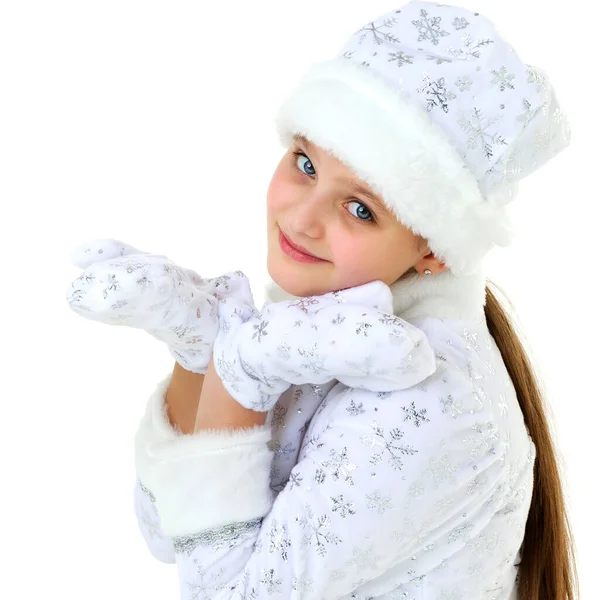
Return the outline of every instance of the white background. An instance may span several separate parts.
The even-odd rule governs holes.
[[[0,420],[2,544],[1,598],[177,598],[177,568],[153,560],[140,534],[133,511],[133,437],[149,394],[174,364],[166,348],[143,331],[103,325],[77,317],[64,301],[67,287],[80,271],[68,263],[71,248],[92,237],[114,237],[151,252],[162,253],[208,277],[239,268],[249,275],[258,305],[266,282],[264,208],[267,185],[281,155],[272,120],[277,107],[312,61],[330,58],[356,29],[403,2],[324,0],[242,2],[70,1],[5,0],[0,7],[0,240],[2,255],[2,340],[3,416]],[[600,196],[594,175],[598,150],[596,23],[582,3],[554,7],[540,0],[494,2],[463,1],[494,20],[525,62],[546,69],[572,124],[572,146],[522,183],[511,212],[519,234],[511,247],[492,251],[486,261],[489,279],[501,285],[513,303],[545,387],[564,471],[565,491],[576,539],[583,598],[596,596],[593,578],[597,560],[598,388],[594,375],[598,364],[598,260],[593,251]]]

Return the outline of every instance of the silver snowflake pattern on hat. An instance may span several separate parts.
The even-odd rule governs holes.
[[[426,40],[431,42],[436,45],[439,43],[440,38],[450,35],[449,32],[442,30],[440,26],[441,17],[440,16],[429,18],[427,11],[425,9],[421,9],[420,14],[422,18],[419,20],[413,20],[412,22],[414,26],[418,28],[419,32],[418,42]]]
[[[435,122],[447,135],[477,180],[483,197],[504,205],[515,197],[518,181],[533,172],[568,144],[570,140],[570,126],[543,71],[522,62],[512,46],[499,33],[495,25],[486,17],[462,7],[417,0],[412,0],[399,10],[387,12],[366,25],[348,40],[339,55],[375,72],[423,107]],[[385,47],[386,51],[373,53],[373,45]],[[374,44],[362,44],[369,37]]]

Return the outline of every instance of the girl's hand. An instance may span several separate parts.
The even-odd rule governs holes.
[[[229,295],[237,295],[250,305],[252,300],[249,282],[241,271],[232,272],[215,278],[204,278],[193,271],[177,265],[165,256],[144,252],[117,240],[101,239],[84,243],[74,250],[71,257],[74,264],[84,270],[78,278],[71,282],[67,294],[68,305],[81,316],[107,324],[133,327],[145,330],[154,337],[167,344],[171,354],[182,367],[195,373],[205,373],[212,354],[213,343],[218,330],[218,302]]]
[[[230,394],[244,407],[268,412],[283,392],[293,384],[309,383],[320,384],[336,379],[348,386],[384,392],[410,387],[436,371],[435,354],[423,331],[393,314],[393,300],[390,288],[381,281],[374,281],[363,285],[326,294],[269,304],[246,319],[241,316],[252,308],[231,298],[219,305],[220,330],[216,337],[213,352],[215,369]]]

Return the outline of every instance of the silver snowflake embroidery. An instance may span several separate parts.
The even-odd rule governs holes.
[[[411,484],[408,489],[408,494],[412,497],[419,497],[423,495],[425,490],[424,486],[416,481],[412,483]]]
[[[470,360],[467,360],[467,376],[471,385],[473,394],[475,398],[476,398],[481,408],[483,405],[485,400],[488,399],[489,403],[492,404],[492,400],[491,397],[488,397],[484,389],[477,382],[485,378],[484,376],[474,370],[473,365]]]
[[[400,43],[399,39],[389,31],[383,31],[384,28],[391,29],[396,23],[396,18],[384,20],[381,24],[377,25],[373,22],[368,23],[355,33],[355,35],[362,33],[359,39],[359,45],[363,42],[366,37],[370,37],[376,45],[381,45],[384,41],[391,42]]]
[[[254,332],[251,339],[256,339],[260,343],[264,336],[268,335],[266,328],[269,322],[264,320],[259,323],[255,323],[253,326]]]
[[[517,161],[514,149],[499,160],[488,172],[488,176],[494,187],[503,186],[515,180],[520,179],[519,175],[523,170],[523,168]],[[486,343],[486,348],[490,349],[491,347]]]
[[[478,561],[471,562],[469,565],[469,571],[468,571],[470,576],[475,577],[479,576],[482,572],[482,568],[483,566],[482,562],[477,560]]]
[[[453,20],[452,24],[456,30],[464,29],[470,25],[471,24],[467,21],[465,17],[457,17]]]
[[[342,518],[346,518],[349,515],[355,515],[356,513],[354,506],[352,502],[345,502],[343,495],[338,495],[340,496],[330,498],[333,502],[332,511],[338,513]]]
[[[154,282],[148,278],[147,272],[144,272],[140,278],[136,280],[136,284],[142,289],[142,293],[146,290],[154,287]],[[189,299],[178,296],[181,304],[186,304]]]
[[[389,433],[389,441],[386,437],[384,429],[374,421],[371,426],[375,433],[360,438],[363,443],[372,447],[378,446],[383,448],[382,452],[377,453],[371,457],[370,464],[375,466],[381,462],[386,454],[388,455],[388,461],[394,470],[401,470],[403,466],[402,455],[413,455],[418,452],[414,447],[404,444],[397,444],[405,436],[403,431],[397,428],[392,429]]]
[[[126,300],[117,300],[110,308],[113,310],[119,310],[119,308],[123,308],[123,307],[128,305],[130,303]]]
[[[319,305],[319,301],[313,296],[309,297],[305,297],[301,298],[295,302],[290,304],[290,307],[296,307],[303,311],[304,313],[309,314],[309,308],[315,305]]]
[[[394,53],[388,53],[390,58],[388,58],[388,63],[393,61],[400,67],[406,64],[413,64],[412,60],[414,57],[413,55],[409,55],[401,50]]]
[[[444,413],[450,412],[452,418],[456,418],[460,414],[462,414],[462,410],[463,406],[462,401],[457,404],[453,396],[450,394],[444,398],[440,398],[440,402],[443,406],[442,411]]]
[[[303,479],[297,472],[292,472],[290,475],[289,480],[290,488],[299,487],[301,486]]]
[[[136,261],[135,260],[132,262],[128,262],[123,265],[126,269],[127,273],[130,274],[134,271],[148,267],[148,263],[144,262]],[[166,273],[171,273],[168,269],[168,265],[164,265],[163,271]],[[119,263],[111,263],[111,266],[120,267]]]
[[[498,427],[492,422],[483,423],[477,422],[472,425],[471,429],[475,432],[476,435],[471,435],[462,440],[470,451],[471,460],[473,460],[497,453],[494,442],[499,438]]]
[[[455,502],[448,498],[443,498],[439,500],[434,504],[433,514],[438,515],[442,515],[447,513],[453,506]]]
[[[499,71],[492,69],[494,76],[491,82],[493,84],[498,84],[500,91],[504,91],[506,89],[516,89],[511,79],[514,79],[516,75],[513,73],[508,73],[506,67],[502,66]]]
[[[355,547],[353,550],[352,557],[347,563],[351,565],[355,565],[358,570],[363,570],[367,569],[371,571],[375,570],[382,557],[375,554],[373,547],[365,549]]]
[[[447,113],[449,109],[448,104],[448,100],[458,97],[452,91],[448,91],[445,86],[445,78],[441,77],[436,80],[431,80],[429,73],[423,72],[423,79],[425,83],[422,87],[417,89],[418,93],[424,94],[427,101],[427,111],[431,111],[435,107],[440,107],[443,111]]]
[[[342,451],[337,453],[335,449],[330,449],[330,459],[322,463],[322,464],[325,469],[329,470],[335,480],[343,479],[346,482],[353,486],[354,482],[350,473],[357,469],[357,465],[351,462],[347,455],[347,449],[345,446]]]
[[[473,83],[472,79],[467,75],[459,77],[455,80],[455,84],[457,87],[461,92],[470,90]]]
[[[469,332],[465,327],[463,330],[462,336],[465,340],[467,349],[474,351],[477,353],[479,352],[479,345],[477,344],[477,340],[478,332]]]
[[[415,585],[416,587],[420,587],[421,586],[426,575],[416,575],[416,571],[414,569],[410,569],[407,573],[411,578],[408,583]]]
[[[313,580],[308,577],[298,576],[294,576],[292,583],[292,589],[299,592],[298,598],[306,597],[309,593],[313,591]]]
[[[207,568],[196,559],[192,560],[196,566],[196,569],[192,581],[187,581],[186,586],[191,598],[208,598],[212,597],[219,591],[226,587],[222,584],[214,585],[222,578],[225,573],[225,569],[221,568],[217,570]],[[210,570],[210,576],[207,575]]]
[[[141,522],[149,536],[153,540],[155,539],[164,540],[160,520],[156,514],[153,515],[140,504],[138,507],[138,514]]]
[[[276,440],[273,446],[274,456],[278,458],[283,457],[286,461],[288,457],[293,455],[297,449],[293,443],[289,442],[283,447],[279,441],[280,440]]]
[[[281,404],[277,403],[273,408],[271,423],[275,429],[279,429],[283,425],[285,417],[287,413],[287,408]]]
[[[526,83],[534,83],[536,87],[536,91],[539,92],[546,88],[547,84],[545,74],[540,70],[529,65],[527,71],[529,76]]]
[[[356,334],[359,335],[363,334],[364,337],[368,337],[368,333],[369,329],[374,326],[371,323],[364,321],[356,323]]]
[[[452,484],[456,483],[455,479],[453,475],[459,468],[459,464],[452,462],[447,454],[439,458],[431,457],[429,459],[429,465],[425,472],[427,474],[431,475],[435,482],[437,487],[443,480],[447,480]]]
[[[335,319],[332,319],[331,322],[332,325],[341,325],[346,319],[346,317],[341,315],[341,313],[338,313]]]
[[[328,530],[331,526],[331,521],[327,515],[323,515],[315,520],[312,506],[306,502],[304,512],[301,516],[296,517],[296,521],[304,531],[302,541],[302,546],[312,546],[316,548],[316,553],[320,556],[324,556],[327,552],[328,548],[327,544],[336,545],[342,541],[336,534]]]
[[[436,46],[439,42],[440,38],[450,35],[447,31],[443,30],[440,25],[441,17],[435,17],[429,18],[426,9],[421,9],[420,14],[422,18],[419,20],[413,20],[412,23],[419,31],[419,36],[417,41],[430,41]]]
[[[418,371],[422,367],[419,361],[413,363],[413,354],[412,350],[409,354],[403,357],[398,367],[403,372],[401,373],[406,374],[411,372]],[[414,343],[414,349],[417,349],[420,345],[422,341],[419,341]]]
[[[275,579],[275,573],[274,569],[267,569],[269,570],[261,569],[262,575],[260,580],[260,584],[266,587],[268,595],[278,594],[280,593],[280,589],[282,585],[282,579]]]
[[[461,128],[469,134],[468,141],[468,148],[473,149],[480,148],[484,158],[491,159],[494,155],[493,145],[507,145],[506,140],[501,136],[499,132],[491,133],[487,130],[502,119],[501,115],[491,118],[484,116],[479,108],[474,108],[472,114],[472,120],[464,118],[457,121]]]
[[[484,553],[492,556],[501,543],[498,532],[495,532],[490,535],[482,531],[475,538],[468,541],[466,545],[473,549],[473,555],[480,555]]]
[[[270,472],[270,487],[275,491],[281,491],[281,486],[283,482],[286,478],[282,477],[278,482],[277,480],[280,476],[280,470],[277,466],[276,462],[274,460],[271,465]],[[272,441],[268,443],[270,450],[273,446]]]
[[[298,348],[298,352],[305,360],[298,366],[306,372],[317,375],[327,370],[324,361],[325,357],[318,353],[318,342],[314,342],[310,349]]]
[[[83,284],[88,285],[95,281],[96,278],[95,275],[88,273],[84,271],[76,280],[77,281],[81,281]],[[71,284],[74,285],[74,282]]]
[[[438,56],[428,55],[426,60],[435,60],[437,65],[439,65],[445,63],[453,63],[452,59],[443,58]]]
[[[448,543],[451,543],[467,539],[470,531],[473,527],[473,523],[462,523],[449,532],[448,537]]]
[[[106,287],[103,291],[103,298],[106,299],[109,291],[117,291],[120,287],[120,285],[116,278],[116,275],[108,273],[108,282]]]
[[[367,494],[366,497],[368,500],[367,506],[371,509],[375,509],[380,515],[384,514],[392,508],[392,496],[383,497],[380,490],[376,490],[373,494]]]
[[[276,519],[272,520],[268,534],[269,536],[269,553],[280,552],[281,557],[284,562],[288,562],[288,551],[292,544],[286,524],[284,522],[280,527],[277,523]]]
[[[480,59],[480,53],[479,48],[494,43],[494,40],[488,39],[483,39],[476,42],[473,39],[469,34],[465,34],[461,39],[462,48],[449,47],[447,51],[456,58],[466,60],[470,57]]]
[[[422,422],[428,422],[431,420],[426,416],[427,410],[426,408],[417,411],[414,401],[413,400],[408,408],[403,406],[402,408],[405,412],[405,421],[409,420],[413,421],[416,427],[420,427]]]
[[[356,405],[355,399],[351,399],[350,402],[350,406],[347,407],[346,410],[350,415],[355,416],[366,413],[365,412],[362,401],[359,405]]]
[[[488,476],[480,473],[468,484],[467,490],[467,495],[471,495],[475,493],[483,487],[488,481]],[[486,503],[486,506],[489,502],[489,499]]]

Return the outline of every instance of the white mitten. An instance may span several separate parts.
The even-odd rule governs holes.
[[[423,380],[436,370],[435,354],[427,339],[425,332],[393,314],[393,298],[390,288],[383,281],[374,281],[363,285],[321,295],[272,303],[255,313],[241,295],[228,299],[219,305],[220,329],[214,342],[213,353],[215,369],[229,393],[244,407],[265,413],[274,405],[280,395],[293,384],[307,383],[320,384],[336,379],[348,386],[382,392],[407,388]],[[246,321],[239,315],[252,314]]]
[[[251,302],[250,283],[241,271],[231,272],[215,278],[203,278],[194,271],[179,266],[164,256],[141,251],[129,245],[113,239],[100,239],[82,244],[71,253],[71,260],[77,266],[86,270],[70,284],[67,294],[68,305],[83,317],[112,325],[126,326],[143,329],[167,345],[172,356],[184,368],[192,372],[204,374],[212,357],[213,344],[219,325],[217,306],[221,299],[236,294]]]

